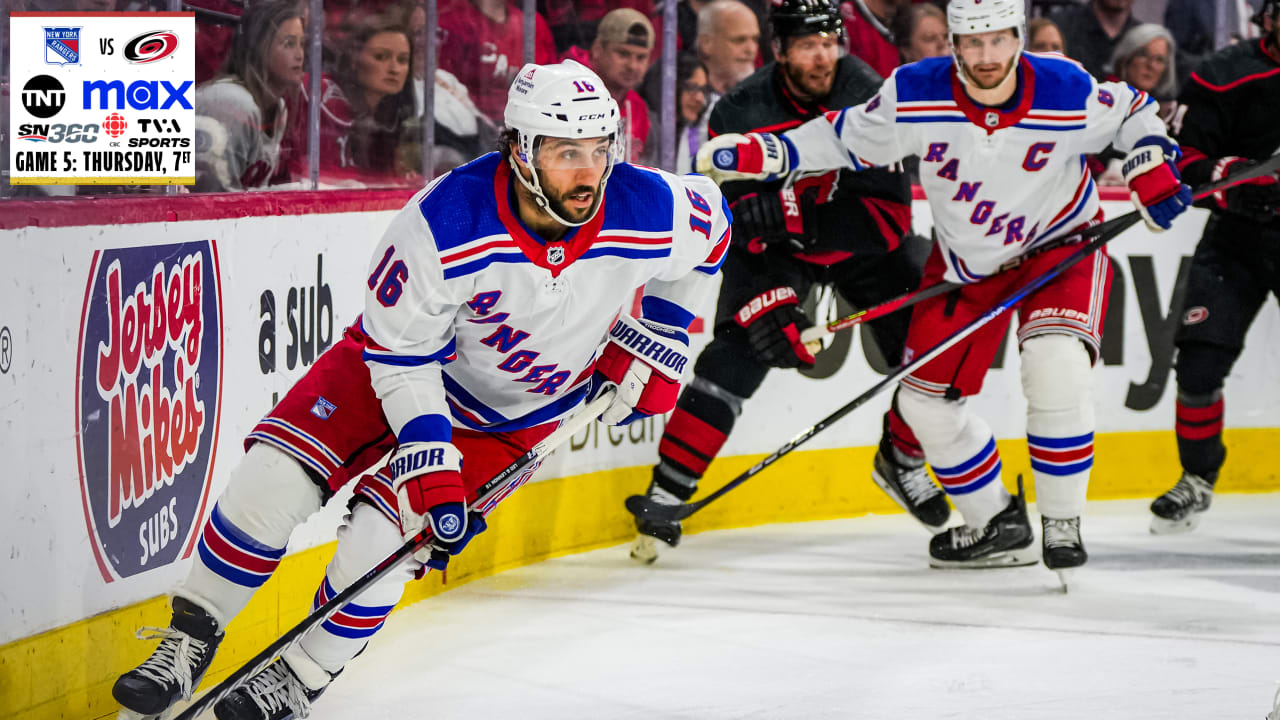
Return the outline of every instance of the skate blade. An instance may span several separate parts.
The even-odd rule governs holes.
[[[878,470],[873,470],[872,477],[874,483],[911,518],[916,521],[932,535],[937,535],[945,531],[947,528],[946,524],[936,526],[925,523],[918,518],[911,512],[909,507],[904,500],[892,487],[888,482],[884,480]]]
[[[1025,548],[1016,549],[1005,551],[981,558],[967,561],[947,561],[930,557],[930,567],[941,569],[980,569],[1024,566],[1036,564],[1040,559],[1038,548],[1034,544]]]
[[[1076,568],[1062,568],[1054,570],[1058,577],[1063,593],[1068,595],[1070,586],[1074,580]]]
[[[1192,513],[1180,520],[1170,520],[1153,515],[1150,527],[1150,534],[1157,535],[1180,534],[1190,532],[1197,528],[1200,522],[1201,513]]]
[[[659,558],[659,552],[657,546],[657,540],[653,537],[641,534],[637,536],[630,546],[630,557],[636,561],[645,564],[652,564]]]

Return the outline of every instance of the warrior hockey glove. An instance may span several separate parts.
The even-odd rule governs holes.
[[[596,389],[602,390],[607,382],[617,386],[617,396],[600,418],[605,424],[624,425],[644,417],[665,413],[674,409],[679,392],[681,376],[688,361],[688,335],[680,328],[624,315],[618,318],[608,336],[608,341],[595,367],[597,375]]]
[[[781,286],[765,292],[753,298],[736,313],[734,321],[747,330],[749,343],[758,360],[767,366],[781,368],[813,367],[816,357],[806,347],[801,339],[801,332],[813,325],[799,308],[799,301],[793,287]]]
[[[1136,207],[1149,228],[1156,233],[1169,229],[1174,218],[1186,210],[1193,200],[1190,187],[1182,183],[1175,161],[1180,155],[1179,148],[1166,138],[1151,136],[1139,141],[1125,159],[1122,168],[1122,173]]]
[[[744,195],[731,206],[733,217],[733,241],[743,243],[750,253],[761,253],[771,246],[784,243],[792,252],[804,252],[812,248],[818,241],[814,228],[817,222],[816,188],[798,195],[793,188],[786,188],[777,193],[771,192]]]
[[[790,166],[790,143],[781,137],[766,133],[752,133],[744,134],[729,133],[711,139],[699,149],[695,162],[696,171],[709,176],[718,183],[736,180],[757,180],[772,181],[787,173]]]
[[[1265,223],[1280,218],[1280,177],[1273,173],[1248,180],[1226,189],[1214,193],[1212,197],[1218,208],[1260,223]],[[1224,157],[1217,162],[1212,173],[1211,180],[1217,182],[1255,166],[1258,162],[1238,157]]]
[[[456,555],[473,536],[484,529],[482,521],[479,528],[469,527],[465,493],[461,475],[462,456],[453,444],[446,442],[409,442],[401,445],[391,457],[389,467],[397,497],[402,535],[408,541],[429,526],[435,539],[415,554],[417,560],[431,567],[443,568],[438,551],[433,559],[432,549]]]

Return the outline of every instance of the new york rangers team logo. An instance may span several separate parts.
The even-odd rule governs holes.
[[[167,565],[190,554],[207,502],[218,434],[222,364],[220,284],[216,247],[210,240],[160,246],[105,250],[95,253],[88,278],[80,328],[76,419],[82,498],[92,546],[104,580],[108,582]]]
[[[45,63],[50,64],[67,65],[80,63],[80,35],[81,27],[44,27],[45,41]]]

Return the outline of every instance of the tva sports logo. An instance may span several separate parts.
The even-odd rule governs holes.
[[[91,543],[105,582],[161,567],[190,554],[207,501],[218,435],[222,365],[222,319],[217,250],[212,241],[96,251],[87,284],[80,329],[76,418],[82,496]]]

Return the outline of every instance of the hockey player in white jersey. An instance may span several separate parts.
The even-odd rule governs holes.
[[[1165,229],[1192,201],[1174,163],[1180,149],[1167,137],[1151,97],[1123,83],[1097,83],[1074,62],[1060,56],[1024,53],[1025,24],[1023,0],[952,0],[947,8],[952,55],[898,67],[868,103],[828,114],[782,135],[754,134],[716,137],[698,153],[698,170],[725,179],[758,178],[836,167],[860,169],[919,154],[921,181],[932,210],[938,242],[925,268],[924,286],[944,280],[966,283],[959,291],[920,304],[914,311],[904,358],[926,351],[991,308],[1000,299],[1076,250],[1070,246],[1036,255],[1011,271],[997,272],[1003,263],[1100,220],[1099,198],[1084,158],[1113,144],[1128,154],[1123,169],[1134,203],[1152,230]],[[1048,568],[1061,571],[1082,565],[1088,558],[1079,530],[1093,454],[1092,364],[1097,360],[1111,274],[1107,255],[1100,251],[1026,298],[1018,308],[1022,382],[1027,401],[1028,444],[1043,527],[1041,553]],[[1001,481],[1001,464],[991,429],[971,411],[964,398],[977,394],[1009,324],[1006,314],[906,377],[899,398],[901,414],[915,430],[936,475],[967,523],[934,537],[929,545],[932,566],[970,566],[1034,564],[1037,555],[1021,489],[1012,498]]]
[[[159,714],[199,682],[226,625],[278,563],[290,532],[336,490],[391,451],[391,459],[379,472],[361,477],[335,553],[314,600],[322,604],[428,525],[436,540],[215,706],[218,720],[279,720],[303,715],[334,676],[367,644],[401,596],[403,583],[425,566],[439,569],[486,525],[485,516],[509,491],[477,513],[467,512],[475,490],[545,437],[575,408],[607,387],[619,388],[602,421],[619,424],[673,409],[687,360],[690,307],[712,287],[729,243],[730,214],[717,186],[705,176],[676,176],[615,161],[620,112],[600,78],[577,62],[523,67],[511,86],[502,149],[455,169],[421,191],[393,218],[371,261],[364,316],[249,436],[250,450],[212,514],[190,577],[174,593],[174,621],[153,657],[117,681],[114,696],[136,714]],[[644,287],[641,318],[627,315],[637,287]],[[532,467],[510,489],[528,481]]]

